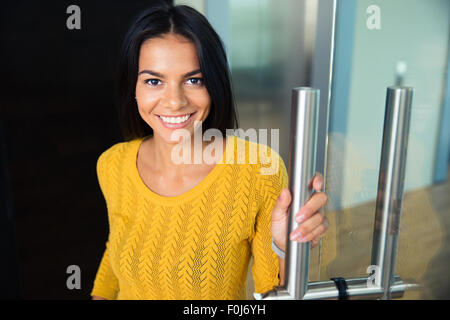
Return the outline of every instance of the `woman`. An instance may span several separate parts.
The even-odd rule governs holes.
[[[256,292],[262,293],[284,282],[284,261],[274,252],[286,249],[287,209],[291,199],[285,165],[280,156],[269,148],[267,155],[260,154],[256,163],[249,163],[252,147],[259,145],[227,134],[226,129],[237,127],[237,121],[226,55],[219,37],[201,14],[187,6],[163,6],[145,10],[134,23],[125,37],[120,74],[120,118],[126,142],[118,143],[102,153],[97,162],[98,179],[107,204],[110,232],[91,295],[96,299],[246,299],[246,276],[251,254],[253,258],[252,272]],[[302,224],[290,236],[293,241],[317,243],[327,228],[328,222],[318,211],[328,199],[324,193],[316,192],[297,214]],[[213,142],[203,141],[198,145],[190,138],[199,132],[215,128],[224,135],[222,148],[214,149],[214,158],[228,163],[193,162],[195,153],[208,147]],[[175,163],[173,156],[177,145],[189,146],[193,150],[188,163]],[[280,165],[274,174],[260,174],[270,155]],[[238,141],[245,145],[245,164],[227,161],[230,154],[239,156]],[[324,180],[317,175],[312,183],[317,191],[321,189]],[[174,138],[174,130],[185,130],[188,134],[180,138]]]

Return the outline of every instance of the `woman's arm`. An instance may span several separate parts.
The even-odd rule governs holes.
[[[109,239],[106,243],[106,247],[97,272],[94,282],[93,288],[90,293],[93,298],[98,297],[103,299],[114,300],[119,290],[119,285],[118,280],[111,266],[109,254],[110,247],[109,244]],[[94,300],[100,300],[99,298]]]
[[[109,244],[110,234],[108,238],[103,256],[94,281],[94,286],[91,292],[92,300],[114,300],[119,289],[118,280],[111,267],[109,252]],[[110,187],[108,179],[109,174],[108,163],[108,159],[114,149],[112,146],[111,148],[101,154],[97,161],[97,167],[96,167],[99,184],[103,195],[107,205],[108,203],[108,196],[110,193]],[[112,221],[108,210],[108,221],[111,227]]]

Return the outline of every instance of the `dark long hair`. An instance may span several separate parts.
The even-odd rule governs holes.
[[[211,105],[209,115],[202,124],[202,130],[204,131],[210,128],[215,128],[221,131],[224,138],[227,129],[234,129],[238,127],[238,122],[234,99],[230,72],[225,51],[221,39],[203,15],[191,7],[184,5],[175,6],[168,4],[162,4],[157,6],[153,6],[142,12],[132,24],[127,33],[124,40],[118,67],[119,76],[116,90],[117,94],[119,123],[123,138],[127,141],[153,134],[153,130],[140,116],[135,98],[135,92],[138,73],[138,67],[140,47],[145,40],[171,33],[178,34],[190,40],[195,45],[205,85],[211,100]]]

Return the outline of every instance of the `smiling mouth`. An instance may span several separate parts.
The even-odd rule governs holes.
[[[184,116],[169,116],[157,115],[164,123],[173,124],[178,124],[183,123],[189,120],[195,112],[192,113],[183,115]]]

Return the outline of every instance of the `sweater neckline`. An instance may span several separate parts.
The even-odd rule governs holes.
[[[225,149],[222,155],[222,160],[218,162],[202,181],[188,191],[176,196],[165,196],[158,194],[150,189],[144,182],[139,173],[137,166],[137,158],[140,147],[143,141],[147,136],[136,139],[134,146],[132,149],[132,177],[140,190],[150,199],[156,202],[166,205],[172,205],[179,204],[201,194],[202,191],[212,184],[223,170],[225,166],[226,152],[229,148],[230,139],[227,137]]]

